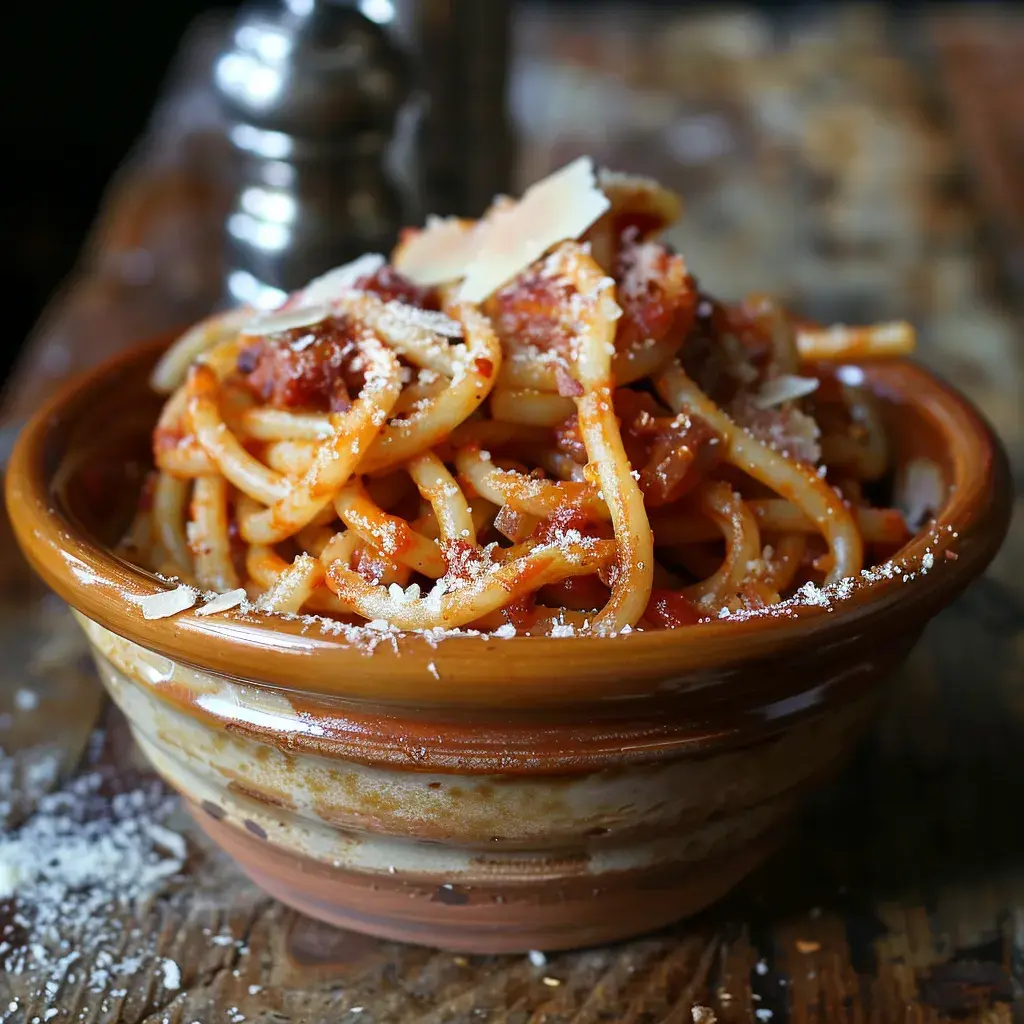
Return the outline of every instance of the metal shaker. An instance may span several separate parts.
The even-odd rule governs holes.
[[[360,5],[319,0],[286,0],[283,4],[244,7],[233,27],[230,44],[214,65],[215,86],[225,104],[231,140],[240,155],[240,182],[235,204],[228,218],[226,282],[230,300],[261,306],[276,306],[286,294],[327,269],[369,251],[388,251],[405,216],[401,194],[383,165],[398,110],[410,92],[410,65],[384,28],[358,10]]]

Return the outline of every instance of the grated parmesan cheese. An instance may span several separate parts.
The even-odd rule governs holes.
[[[385,304],[384,309],[388,317],[388,328],[398,324],[407,325],[449,338],[461,338],[463,334],[463,324],[442,312],[422,309],[393,299]]]
[[[117,952],[124,942],[124,921],[111,910],[133,908],[149,901],[183,868],[188,849],[182,837],[161,824],[177,803],[160,784],[150,783],[140,789],[109,794],[113,774],[94,771],[71,781],[65,789],[41,796],[35,813],[16,831],[0,834],[0,875],[9,883],[3,897],[11,899],[11,920],[25,935],[18,943],[0,943],[0,975],[15,976],[31,972],[41,983],[47,1003],[53,1004],[72,964],[88,959],[81,967],[81,981],[89,991],[102,992],[115,981],[137,974],[156,949],[126,956]],[[177,963],[159,958],[164,987],[170,991],[181,986]]]

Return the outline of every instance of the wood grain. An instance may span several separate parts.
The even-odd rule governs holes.
[[[371,940],[301,918],[262,896],[183,819],[171,823],[189,838],[188,874],[145,907],[112,917],[120,954],[137,953],[139,970],[110,977],[100,991],[40,972],[0,976],[0,1021],[30,1022],[56,1007],[60,1021],[145,1022],[485,1022],[566,1024],[690,1022],[694,1006],[710,1007],[720,1021],[860,1022],[1024,1019],[1024,708],[1024,520],[1017,514],[1008,544],[988,575],[932,626],[904,669],[891,680],[884,713],[850,769],[808,807],[797,836],[767,867],[701,919],[619,947],[554,956],[538,967],[525,958],[465,958]],[[687,194],[687,217],[676,239],[701,278],[729,295],[766,285],[813,314],[860,319],[904,315],[921,327],[922,358],[977,400],[1010,447],[1018,480],[1024,479],[1019,310],[998,289],[1010,249],[987,241],[1024,224],[1024,194],[1014,168],[1018,51],[1024,19],[1012,9],[982,22],[968,9],[927,22],[893,24],[876,8],[840,8],[791,24],[741,12],[647,18],[630,7],[618,17],[531,15],[519,24],[522,144],[519,177],[533,177],[582,149],[631,170],[656,174]],[[219,296],[217,239],[231,179],[202,80],[222,26],[213,19],[189,36],[150,135],[114,183],[79,272],[45,313],[9,390],[2,423],[14,425],[60,377],[143,335],[201,312]],[[122,719],[102,703],[67,613],[33,586],[6,542],[0,546],[5,666],[0,681],[0,747],[22,761],[42,734],[62,751],[49,786],[74,769],[98,765],[129,781],[137,771]],[[33,792],[21,781],[7,830],[32,811]],[[167,990],[159,966],[165,956],[180,966],[180,988]],[[27,687],[41,697],[33,711],[18,709],[14,694]],[[83,964],[96,963],[103,950],[78,946]]]

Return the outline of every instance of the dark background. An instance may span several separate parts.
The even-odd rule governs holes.
[[[238,5],[197,0],[157,0],[131,5],[99,0],[14,0],[5,8],[2,70],[5,123],[0,138],[3,177],[2,201],[3,269],[7,305],[5,339],[0,345],[0,373],[6,372],[49,295],[71,268],[110,177],[144,127],[153,102],[182,33],[196,15],[212,7],[229,8]]]
[[[239,3],[196,0],[151,0],[144,4],[99,0],[13,0],[4,12],[6,54],[1,62],[6,123],[0,137],[4,186],[2,190],[3,269],[7,300],[5,340],[0,345],[0,380],[51,293],[72,266],[111,175],[143,129],[161,83],[181,37],[191,20],[206,9],[233,9]],[[697,6],[672,0],[661,0],[654,7]],[[789,9],[818,6],[786,4]],[[574,0],[591,6],[594,0]],[[518,0],[541,4],[545,0]]]

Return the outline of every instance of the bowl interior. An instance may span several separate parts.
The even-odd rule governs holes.
[[[110,389],[100,400],[84,406],[79,417],[55,424],[57,428],[47,435],[44,451],[44,472],[49,482],[50,497],[59,513],[97,545],[109,549],[116,545],[127,529],[137,508],[144,479],[153,464],[150,435],[163,400],[147,387],[145,367],[134,364],[120,387]]]
[[[111,549],[124,534],[135,511],[145,475],[152,466],[150,435],[164,399],[149,388],[148,377],[159,350],[154,347],[148,357],[127,362],[94,399],[81,405],[74,415],[56,419],[46,438],[44,471],[51,499],[56,509],[98,546]],[[901,468],[916,460],[926,459],[938,466],[945,491],[956,485],[956,462],[941,425],[909,396],[875,381],[893,457],[894,473],[872,485],[871,497],[878,506],[903,503]]]
[[[920,368],[906,363],[864,366],[865,379],[882,404],[897,468],[895,485],[875,500],[899,499],[900,467],[925,457],[938,466],[948,496],[935,519],[946,537],[956,533],[959,558],[907,587],[900,578],[858,583],[852,596],[830,608],[800,605],[781,617],[710,623],[694,629],[640,633],[615,638],[452,638],[435,645],[418,635],[379,645],[369,658],[333,633],[279,617],[182,615],[168,620],[145,621],[132,599],[164,584],[111,554],[110,548],[128,527],[151,459],[149,437],[162,401],[148,387],[148,375],[169,337],[127,353],[67,389],[29,423],[12,456],[7,482],[7,499],[18,540],[41,575],[84,615],[148,648],[195,665],[281,687],[383,703],[477,707],[599,706],[627,699],[647,699],[668,689],[704,689],[741,671],[775,677],[784,664],[791,673],[826,647],[859,643],[901,630],[913,632],[988,563],[1007,530],[1010,481],[1003,452],[981,419],[963,398]],[[896,558],[918,567],[937,529],[917,535]]]

